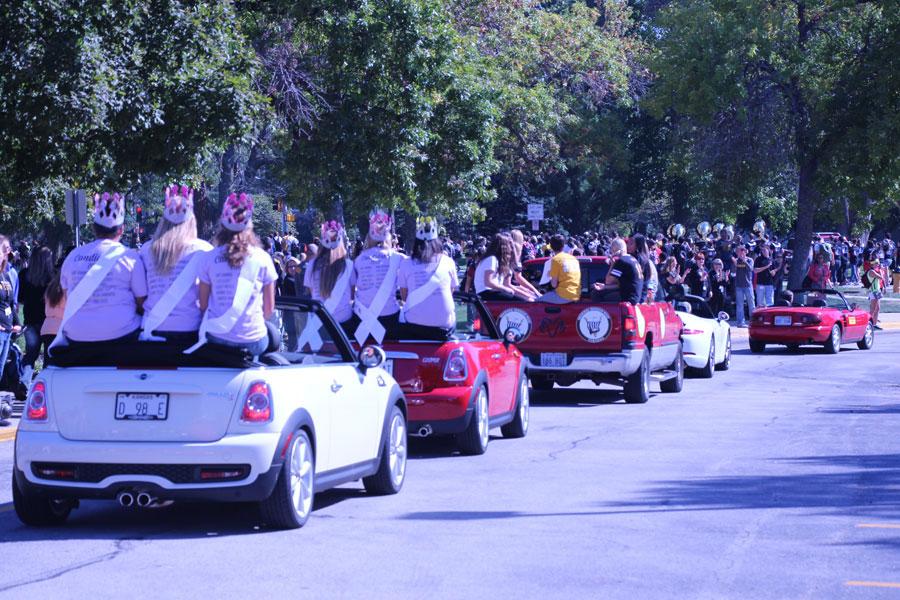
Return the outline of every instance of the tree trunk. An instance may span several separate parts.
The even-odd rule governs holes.
[[[233,190],[235,171],[237,163],[237,153],[234,145],[229,145],[221,157],[220,170],[220,177],[218,187],[218,208],[220,212],[227,197]]]
[[[813,232],[817,196],[813,181],[818,167],[816,159],[811,159],[802,163],[799,170],[798,193],[797,222],[793,247],[793,256],[789,281],[790,288],[800,288],[808,271],[809,263],[809,254]]]

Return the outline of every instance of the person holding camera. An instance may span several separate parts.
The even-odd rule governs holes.
[[[753,273],[754,263],[752,259],[747,256],[747,248],[740,244],[736,250],[736,255],[731,258],[732,264],[731,271],[735,289],[737,327],[747,327],[747,319],[751,318],[755,308],[753,285]],[[745,302],[749,310],[745,320],[744,309]]]

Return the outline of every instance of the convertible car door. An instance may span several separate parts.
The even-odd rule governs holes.
[[[367,393],[366,378],[355,363],[342,363],[327,366],[326,382],[332,404],[331,441],[331,452],[333,468],[339,468],[360,463],[374,458],[371,448],[376,444],[381,432],[380,422],[377,417],[378,401]]]

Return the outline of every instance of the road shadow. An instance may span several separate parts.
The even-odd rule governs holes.
[[[113,501],[82,501],[81,507],[73,511],[65,526],[34,528],[23,525],[11,509],[0,513],[0,543],[58,540],[139,540],[194,539],[272,533],[281,531],[270,527],[262,521],[257,505],[250,503],[207,503],[177,502],[165,507],[149,509],[122,509]],[[361,499],[368,494],[361,488],[348,488],[340,487],[316,494],[312,518],[317,519],[316,512],[350,499]]]
[[[413,460],[423,460],[445,458],[479,458],[463,454],[460,450],[455,437],[452,435],[436,436],[426,438],[408,437],[408,459]],[[500,443],[511,440],[491,431],[490,444]],[[490,448],[486,451],[490,452]]]
[[[817,409],[816,412],[830,414],[877,414],[881,415],[890,414],[900,414],[900,404],[893,404],[889,405],[865,405],[838,407],[822,408]]]
[[[749,348],[745,349],[733,350],[732,355],[749,356],[755,355],[760,356],[766,355],[783,356],[822,355],[829,355],[828,351],[822,346],[806,345],[802,346],[798,349],[790,349],[785,346],[773,345],[768,345],[763,353],[754,353]],[[846,345],[841,348],[840,353],[855,352],[866,352],[853,345]]]
[[[545,407],[588,407],[604,405],[620,404],[625,405],[623,393],[621,389],[603,387],[587,388],[575,388],[557,387],[551,390],[539,391],[531,389],[531,401],[533,405]],[[651,398],[657,394],[651,392]]]

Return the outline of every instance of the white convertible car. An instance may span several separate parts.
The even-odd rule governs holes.
[[[698,296],[684,295],[673,301],[676,311],[683,323],[683,354],[686,367],[705,378],[711,378],[716,370],[727,370],[730,366],[732,348],[730,326],[728,322],[729,315],[724,312],[714,315],[707,302]]]
[[[165,500],[258,501],[264,521],[275,528],[300,528],[310,516],[315,492],[361,478],[367,491],[382,494],[398,493],[405,478],[407,453],[406,402],[398,384],[382,367],[384,352],[368,345],[356,357],[345,335],[318,302],[291,299],[278,301],[284,339],[272,336],[270,351],[255,362],[245,353],[207,346],[188,356],[165,343],[137,342],[61,352],[33,383],[16,437],[13,494],[16,513],[28,526],[62,524],[81,499],[115,499],[124,507],[146,507]],[[297,351],[297,334],[302,334],[303,352]]]

